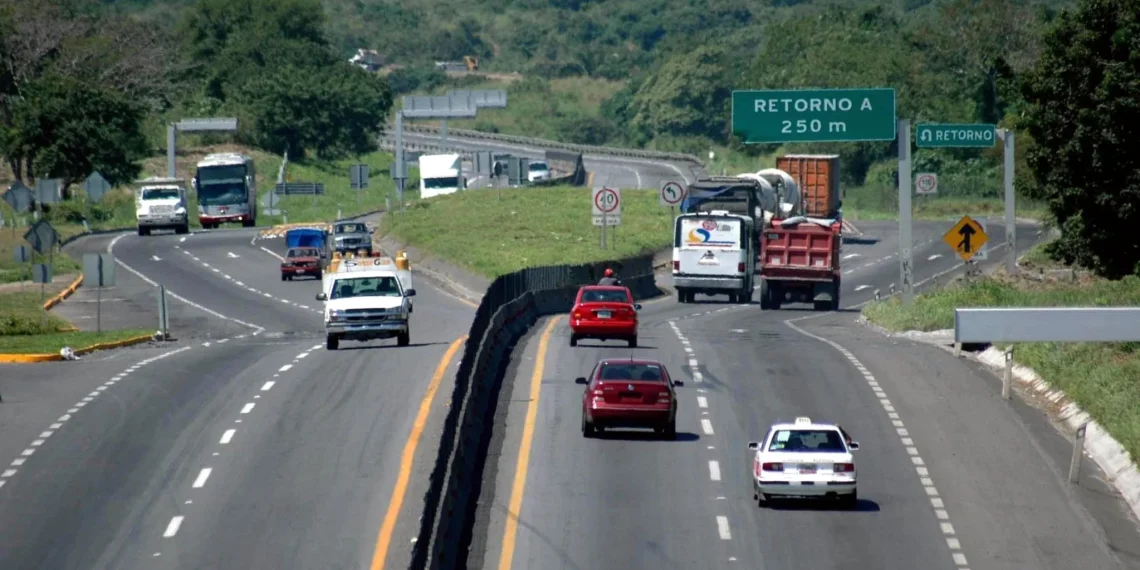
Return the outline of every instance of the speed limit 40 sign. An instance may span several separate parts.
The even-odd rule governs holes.
[[[620,190],[602,187],[598,188],[594,188],[592,194],[592,214],[595,225],[603,225],[603,220],[605,220],[604,225],[619,225],[621,216],[621,203]]]

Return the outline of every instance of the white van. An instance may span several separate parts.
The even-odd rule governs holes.
[[[462,156],[458,154],[434,154],[419,156],[420,197],[425,198],[454,193],[460,190],[466,189],[467,181],[462,172]]]
[[[673,284],[677,292],[679,303],[693,302],[695,294],[716,295],[727,294],[730,302],[749,303],[752,298],[756,260],[754,233],[754,222],[752,218],[719,210],[684,214],[676,216],[673,255]]]

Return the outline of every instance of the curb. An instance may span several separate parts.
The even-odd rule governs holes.
[[[1048,400],[1052,409],[1047,409],[1035,402],[1023,397],[1024,402],[1035,409],[1042,410],[1053,424],[1066,428],[1061,432],[1071,437],[1083,423],[1087,423],[1085,452],[1107,476],[1109,485],[1116,489],[1135,516],[1140,516],[1140,468],[1125,448],[1094,419],[1061,390],[1054,387],[1030,367],[1017,363],[1015,358],[1013,365],[1013,378],[1024,390],[1039,399]],[[924,332],[914,331],[892,332],[870,321],[861,315],[857,322],[879,333],[892,338],[902,338],[936,347],[954,354],[952,330]],[[1005,368],[1004,351],[991,346],[985,350],[975,353],[963,350],[962,355],[965,359],[982,365],[1000,380]],[[945,337],[947,331],[950,335],[949,345]]]
[[[60,303],[71,295],[82,285],[84,278],[81,273],[69,286],[62,291],[51,298],[44,302],[43,307],[45,311],[49,310]]]
[[[102,350],[106,350],[141,344],[154,340],[153,335],[141,335],[118,341],[99,343],[78,349],[73,352],[77,355],[81,355]],[[62,361],[63,357],[57,353],[42,353],[40,354],[0,354],[0,363],[9,364],[36,363],[54,361]]]

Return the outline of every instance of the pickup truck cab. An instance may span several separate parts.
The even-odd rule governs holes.
[[[136,192],[136,208],[137,232],[139,236],[149,235],[154,230],[174,230],[176,234],[185,234],[189,231],[185,181],[180,179],[164,178],[150,178],[137,183],[140,185]]]
[[[398,269],[391,258],[362,258],[356,259],[340,260],[333,272],[324,273],[322,293],[317,294],[316,299],[325,302],[324,317],[326,332],[326,349],[337,350],[342,340],[362,342],[396,337],[398,346],[408,346],[410,342],[410,316],[413,311],[411,297],[415,296],[415,290],[411,288],[410,271]]]

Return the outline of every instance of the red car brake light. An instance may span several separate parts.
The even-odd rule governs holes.
[[[848,472],[846,473],[854,472],[855,468],[854,464],[848,463],[837,463],[833,465],[833,471],[837,473],[841,473]]]
[[[783,467],[782,463],[764,463],[761,468],[765,471],[783,471]]]
[[[673,270],[675,271],[679,271],[680,269],[680,262],[674,259],[673,264]]]

